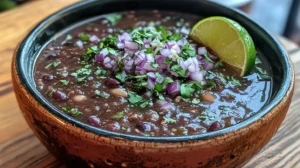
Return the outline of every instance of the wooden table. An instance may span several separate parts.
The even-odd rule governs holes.
[[[11,60],[14,50],[17,45],[26,34],[35,24],[46,16],[79,0],[42,0],[38,1],[33,1],[16,9],[0,14],[0,167],[8,168],[15,167],[66,167],[58,162],[37,139],[27,125],[19,109],[13,92],[10,74]],[[300,115],[296,113],[299,112],[300,104],[300,50],[298,46],[279,36],[280,40],[286,48],[295,65],[296,79],[296,87],[291,107],[285,120],[278,132],[264,149],[251,160],[245,167],[253,167],[257,168],[268,167],[300,167]]]

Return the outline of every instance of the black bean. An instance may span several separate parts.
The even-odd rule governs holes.
[[[209,128],[208,131],[216,131],[221,129],[222,127],[220,123],[221,122],[216,121],[212,123]]]
[[[100,118],[99,118],[96,116],[91,116],[89,117],[88,118],[88,123],[93,126],[98,127],[100,126]]]
[[[120,86],[120,82],[118,80],[111,78],[109,78],[105,80],[105,85],[109,87],[110,88],[116,88]]]
[[[68,98],[68,96],[63,92],[58,90],[54,90],[54,92],[53,90],[51,94],[50,94],[53,99],[62,101],[66,101]]]
[[[138,123],[138,124],[137,123],[135,127],[136,127],[136,129],[138,129],[139,131],[145,132],[147,130],[147,127],[150,127],[149,125],[143,123]],[[149,128],[148,128],[149,129]]]
[[[48,81],[52,81],[54,78],[54,76],[50,74],[46,74],[42,76],[43,80]]]

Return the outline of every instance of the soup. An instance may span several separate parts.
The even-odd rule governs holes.
[[[233,68],[220,61],[215,53],[208,48],[191,40],[188,36],[191,26],[201,19],[197,16],[170,12],[155,11],[132,11],[107,15],[90,20],[76,25],[64,32],[44,47],[36,61],[35,65],[34,76],[37,88],[44,97],[58,109],[80,121],[95,127],[122,133],[146,136],[180,136],[207,133],[229,127],[245,120],[256,113],[268,102],[272,89],[272,70],[262,54],[258,50],[255,67],[250,74],[244,77],[239,77],[239,73]]]

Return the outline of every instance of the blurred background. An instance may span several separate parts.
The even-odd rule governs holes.
[[[266,29],[275,34],[282,35],[300,45],[300,0],[209,0],[211,1],[218,2],[226,5],[232,7],[237,8],[245,12],[254,20]],[[29,3],[34,0],[0,0],[0,12],[1,12],[15,8],[26,3]]]

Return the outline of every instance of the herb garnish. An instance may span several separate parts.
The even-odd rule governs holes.
[[[116,23],[119,22],[122,17],[122,15],[120,14],[112,14],[104,17],[113,25],[114,25],[118,24]]]
[[[70,83],[69,82],[68,80],[60,80],[60,81],[62,85],[62,86],[66,86]]]
[[[103,91],[95,90],[95,94],[97,97],[108,98],[110,95],[107,93]]]
[[[89,39],[89,35],[85,34],[86,33],[81,33],[79,36],[80,40],[84,42],[87,42]]]
[[[120,119],[124,117],[125,115],[124,111],[122,111],[118,113],[113,115],[112,118],[116,119]]]
[[[76,117],[77,116],[82,114],[82,112],[79,112],[77,108],[69,108],[65,106],[64,106],[60,109],[62,109],[62,111],[68,114],[71,114]]]
[[[51,66],[56,67],[62,63],[59,61],[54,61],[52,62],[46,66],[45,65],[45,69],[47,69],[51,67]]]
[[[165,122],[170,123],[176,123],[176,120],[168,117],[163,117]]]

